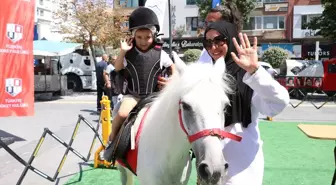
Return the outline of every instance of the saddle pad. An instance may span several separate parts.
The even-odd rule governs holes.
[[[127,166],[128,164],[126,159],[127,153],[130,149],[135,149],[136,145],[135,140],[135,134],[137,134],[137,130],[139,129],[139,124],[141,124],[140,118],[144,115],[146,111],[145,107],[149,107],[151,103],[155,100],[158,95],[158,93],[153,93],[147,97],[140,100],[136,106],[132,109],[124,123],[122,125],[115,139],[110,143],[106,146],[104,154],[104,159],[113,163],[117,160],[122,160]],[[142,113],[140,112],[143,111]]]
[[[118,160],[116,161],[124,167],[129,168],[131,168],[129,170],[133,172],[136,176],[137,162],[138,152],[138,148],[139,140],[141,132],[145,118],[146,114],[148,111],[150,105],[146,105],[144,108],[143,107],[139,113],[138,112],[137,118],[134,123],[132,131],[134,131],[134,133],[130,133],[136,136],[134,137],[135,141],[130,141],[135,143],[135,148],[134,150],[130,149],[127,153],[125,157],[125,162],[128,164],[124,164],[124,162],[120,160]]]
[[[147,105],[143,108],[142,108],[140,112],[138,113],[137,118],[134,123],[133,125],[133,129],[130,131],[134,132],[130,134],[134,136],[135,137],[131,137],[131,138],[135,140],[131,140],[131,144],[133,141],[137,146],[137,141],[134,139],[136,138],[135,135],[136,136],[139,130],[140,124],[145,113],[149,107],[149,105]]]

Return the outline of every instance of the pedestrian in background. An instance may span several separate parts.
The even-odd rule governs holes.
[[[101,110],[101,106],[100,102],[102,99],[103,94],[105,95],[108,93],[104,92],[105,81],[104,80],[104,69],[107,67],[108,63],[108,56],[107,54],[103,54],[102,56],[102,60],[96,64],[96,76],[97,94],[97,112],[99,113]]]
[[[111,102],[111,108],[113,109],[116,104],[122,99],[122,95],[117,88],[115,82],[117,74],[116,70],[115,72],[114,64],[116,59],[118,55],[119,54],[115,53],[109,56],[109,62],[104,71],[104,73],[105,87],[108,94],[108,97]]]
[[[212,23],[215,22],[223,20],[235,24],[238,32],[242,31],[242,16],[237,7],[236,4],[230,1],[226,1],[223,5],[219,5],[211,9],[207,15],[205,21],[205,25],[206,27]],[[203,63],[212,63],[212,59],[209,54],[204,47],[198,61],[198,62]]]

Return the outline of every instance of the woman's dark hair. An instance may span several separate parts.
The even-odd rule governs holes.
[[[227,21],[236,25],[237,27],[237,31],[239,32],[242,30],[243,22],[242,16],[237,7],[237,6],[230,1],[226,1],[224,4],[224,5],[217,6],[217,7],[210,10],[210,12],[215,13],[219,12],[222,16],[221,19]]]

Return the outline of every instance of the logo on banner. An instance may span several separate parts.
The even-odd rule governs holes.
[[[22,79],[18,78],[7,78],[5,82],[5,91],[13,97],[14,97],[21,93],[22,91]]]
[[[7,25],[6,34],[7,32],[7,37],[14,43],[15,43],[23,38],[23,26],[18,24],[16,24],[8,23]]]
[[[11,23],[7,23],[6,28],[6,36],[10,41],[11,39],[12,43],[6,44],[4,48],[0,48],[0,53],[9,53],[22,54],[26,55],[29,54],[29,50],[25,48],[25,45],[21,45],[17,43],[19,41],[24,37],[23,32],[23,26],[18,24]]]

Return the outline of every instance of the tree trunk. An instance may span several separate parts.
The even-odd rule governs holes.
[[[92,36],[90,33],[89,40],[89,45],[91,52],[91,54],[93,58],[94,64],[95,69],[97,64],[96,56],[96,52],[94,48]]]

